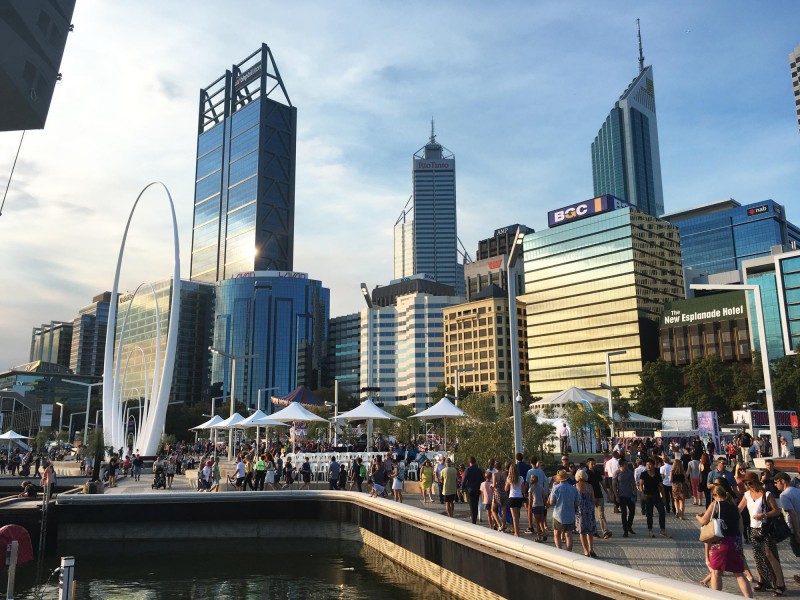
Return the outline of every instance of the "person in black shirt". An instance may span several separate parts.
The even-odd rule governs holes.
[[[17,496],[21,498],[32,499],[37,499],[37,492],[35,486],[29,481],[24,481],[21,485],[23,492]]]
[[[752,435],[742,426],[739,433],[736,437],[737,444],[739,448],[741,459],[745,466],[748,467],[750,463],[750,449],[753,443]]]
[[[604,476],[597,470],[595,459],[590,457],[586,461],[586,469],[588,476],[588,482],[593,489],[595,500],[595,509],[597,520],[599,520],[601,526],[603,538],[608,539],[612,535],[608,528],[604,510],[604,490],[606,486]]]
[[[640,475],[639,489],[645,503],[645,507],[648,531],[651,538],[655,536],[653,532],[653,509],[655,508],[659,514],[660,536],[667,538],[671,538],[670,534],[666,532],[665,521],[665,509],[663,500],[666,496],[661,476],[659,472],[655,470],[655,462],[651,459],[646,460],[646,470]]]
[[[484,472],[477,466],[475,457],[469,457],[469,465],[464,472],[461,483],[461,487],[467,494],[471,515],[471,520],[473,524],[477,524],[478,512],[478,505],[481,493],[480,487],[484,480]]]

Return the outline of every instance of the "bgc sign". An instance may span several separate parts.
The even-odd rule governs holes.
[[[604,195],[580,203],[556,210],[548,212],[548,225],[550,228],[561,225],[601,213],[621,208],[635,208],[634,206],[626,202],[611,195]]]

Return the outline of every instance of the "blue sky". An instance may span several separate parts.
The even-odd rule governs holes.
[[[205,0],[122,2],[80,1],[45,130],[28,132],[0,224],[0,272],[5,289],[0,302],[0,369],[28,360],[31,327],[46,321],[71,319],[96,294],[110,288],[125,219],[138,192],[151,180],[165,181],[176,201],[185,276],[189,266],[198,91],[265,42],[270,45],[298,115],[295,267],[331,287],[332,317],[362,308],[359,283],[382,284],[392,278],[392,225],[411,192],[411,155],[426,142],[433,115],[439,139],[457,158],[458,233],[470,253],[498,227],[519,222],[538,229],[546,227],[546,211],[593,196],[589,146],[612,105],[638,72],[635,18],[641,18],[646,64],[653,64],[666,212],[731,197],[745,203],[771,198],[786,206],[789,219],[800,224],[800,145],[787,54],[800,43],[800,4],[792,1],[760,3],[714,0],[702,2],[460,2],[210,2]],[[132,225],[121,284],[125,290],[171,273],[171,231],[162,198],[147,196]],[[0,136],[0,181],[4,189],[20,134],[3,132]]]

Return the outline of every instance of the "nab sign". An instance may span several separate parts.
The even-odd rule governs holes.
[[[550,228],[561,225],[601,213],[621,208],[634,207],[634,206],[611,195],[604,195],[580,203],[556,210],[548,212],[548,225]]]

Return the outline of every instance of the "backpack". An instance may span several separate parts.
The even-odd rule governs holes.
[[[361,463],[359,471],[359,476],[362,478],[366,478],[367,474],[367,470],[365,465]]]

